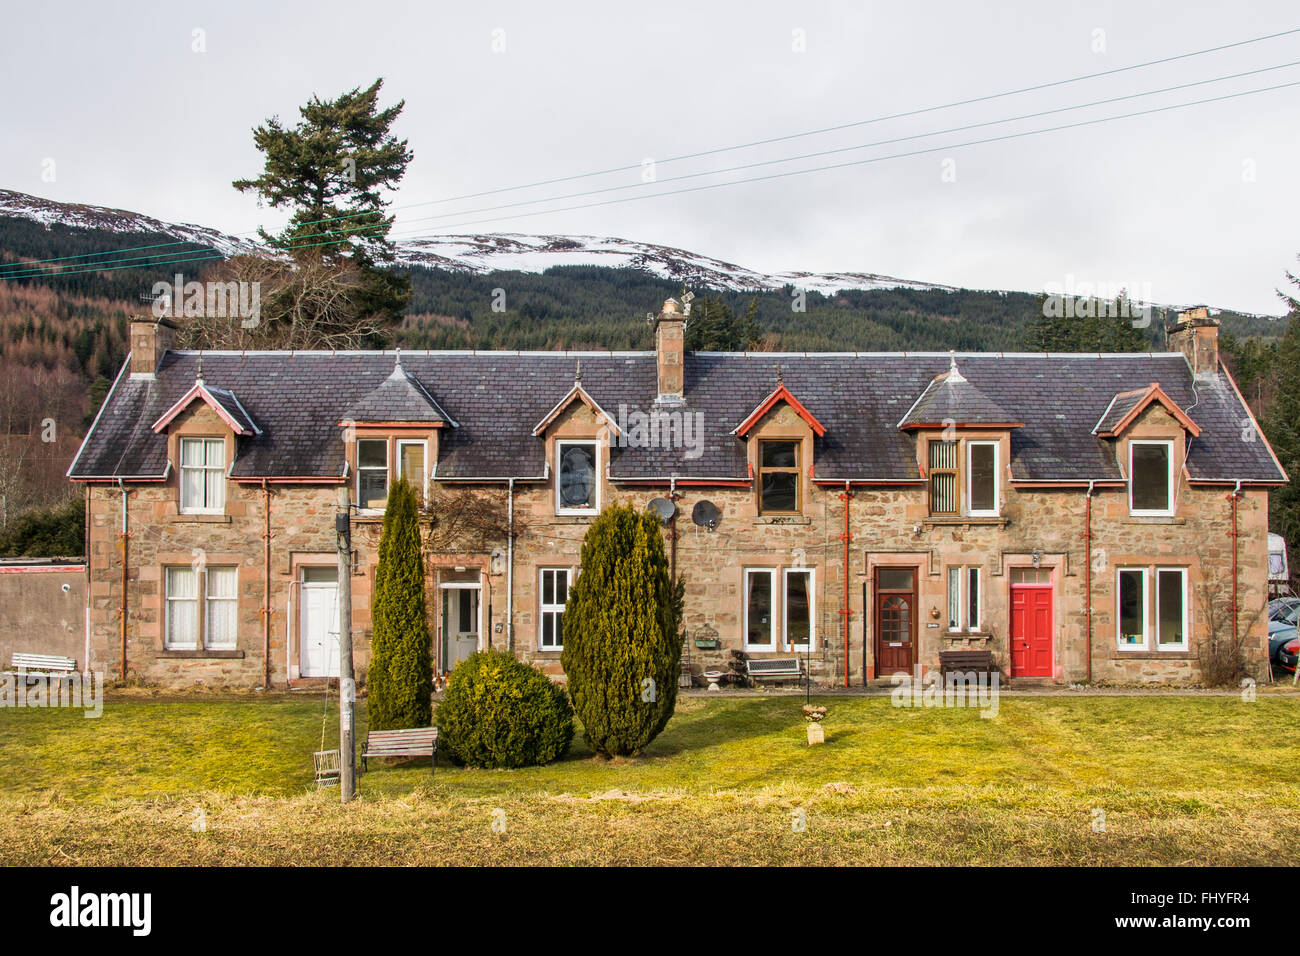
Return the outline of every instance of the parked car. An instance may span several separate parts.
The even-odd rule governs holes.
[[[1269,656],[1271,664],[1289,671],[1295,671],[1297,664],[1297,657],[1300,650],[1300,637],[1295,624],[1285,625],[1278,622],[1271,622],[1269,637]]]
[[[1297,620],[1297,615],[1300,611],[1300,597],[1287,596],[1273,599],[1268,604],[1268,617],[1270,622],[1281,621],[1294,626]]]

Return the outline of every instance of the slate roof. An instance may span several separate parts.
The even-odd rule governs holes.
[[[1149,390],[1149,386],[1116,394],[1094,427],[1094,434],[1113,432],[1115,427],[1144,399]]]
[[[702,441],[673,449],[614,447],[609,458],[612,478],[748,479],[745,442],[731,431],[771,393],[780,368],[786,386],[827,429],[814,446],[817,480],[916,480],[915,435],[897,427],[931,382],[949,367],[949,354],[868,354],[687,353],[685,403],[665,410],[702,415]],[[1249,414],[1226,376],[1195,381],[1182,354],[1064,355],[974,353],[957,355],[962,376],[1003,413],[996,417],[1024,424],[1011,432],[1012,478],[1039,482],[1120,479],[1112,444],[1091,431],[1116,394],[1156,383],[1204,429],[1190,444],[1186,467],[1194,480],[1284,481],[1263,437],[1242,426]],[[204,352],[202,358],[205,380],[235,392],[262,434],[239,439],[233,477],[338,477],[344,470],[343,430],[337,423],[386,382],[395,365],[392,352]],[[546,471],[544,439],[531,430],[572,388],[578,353],[402,352],[402,368],[455,425],[443,428],[437,478],[540,478]],[[121,375],[69,473],[72,478],[160,477],[167,469],[165,435],[154,434],[149,426],[195,382],[198,352],[167,352],[154,380]],[[658,386],[653,352],[581,353],[583,388],[612,416],[653,409]]]
[[[234,392],[227,389],[205,384],[205,388],[209,395],[221,405],[222,409],[246,431],[252,433],[256,433],[260,430],[239,401]]]
[[[339,421],[359,423],[399,422],[422,423],[433,425],[445,425],[451,422],[426,389],[403,369],[399,358],[388,377],[344,411]]]
[[[900,429],[929,426],[996,424],[1010,424],[1020,422],[960,373],[954,360],[950,369],[933,379],[899,425]]]

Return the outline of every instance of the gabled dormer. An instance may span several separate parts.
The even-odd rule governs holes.
[[[220,515],[225,513],[227,480],[237,452],[237,438],[261,435],[261,430],[240,402],[234,391],[204,382],[201,363],[195,382],[152,426],[154,433],[167,435],[169,460],[178,475],[178,513],[194,515]]]
[[[1144,387],[1115,394],[1093,429],[1093,434],[1112,443],[1120,470],[1128,482],[1130,514],[1140,517],[1172,517],[1176,512],[1178,477],[1184,468],[1186,439],[1200,435],[1201,429],[1155,381]]]
[[[349,470],[354,476],[354,488],[358,506],[362,511],[381,512],[385,507],[390,483],[405,479],[423,502],[433,466],[438,458],[438,435],[441,429],[458,426],[423,385],[403,368],[399,351],[392,371],[386,379],[347,409],[337,424],[344,429],[345,454]]]
[[[782,371],[778,364],[776,387],[745,418],[732,432],[747,443],[749,470],[756,484],[755,505],[759,516],[802,515],[813,467],[814,440],[825,435],[826,428],[793,393],[785,384]]]
[[[939,519],[997,519],[1002,513],[1010,451],[1010,431],[1023,425],[961,373],[954,354],[949,370],[933,378],[898,424],[899,430],[916,434],[917,467],[927,482],[930,517]]]
[[[546,460],[553,476],[555,513],[559,515],[595,515],[601,509],[604,466],[608,459],[610,438],[617,438],[620,433],[619,425],[597,402],[582,384],[581,361],[577,360],[572,387],[533,428],[532,434],[546,442]]]

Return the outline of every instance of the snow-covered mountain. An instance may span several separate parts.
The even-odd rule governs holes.
[[[225,255],[245,254],[261,251],[261,247],[254,241],[231,236],[210,228],[191,224],[168,223],[134,212],[91,205],[64,203],[0,188],[0,217],[22,218],[48,225],[59,224],[70,227],[124,234],[162,234],[178,240],[198,243],[209,246]]]
[[[558,265],[592,265],[635,268],[702,289],[739,291],[778,290],[788,285],[829,294],[842,289],[914,288],[919,289],[948,289],[952,286],[901,279],[869,272],[822,273],[802,271],[764,273],[682,249],[619,238],[576,235],[481,234],[451,235],[397,241],[399,262],[477,274],[506,270],[539,273]],[[267,250],[253,239],[232,236],[204,226],[164,222],[138,213],[90,205],[64,203],[0,188],[0,219],[7,217],[120,234],[150,233],[210,246],[224,255],[261,253]]]

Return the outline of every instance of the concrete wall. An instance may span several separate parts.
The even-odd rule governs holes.
[[[14,652],[59,655],[75,659],[81,668],[85,665],[85,624],[86,572],[83,564],[41,564],[24,561],[0,562],[0,669],[8,670]]]

